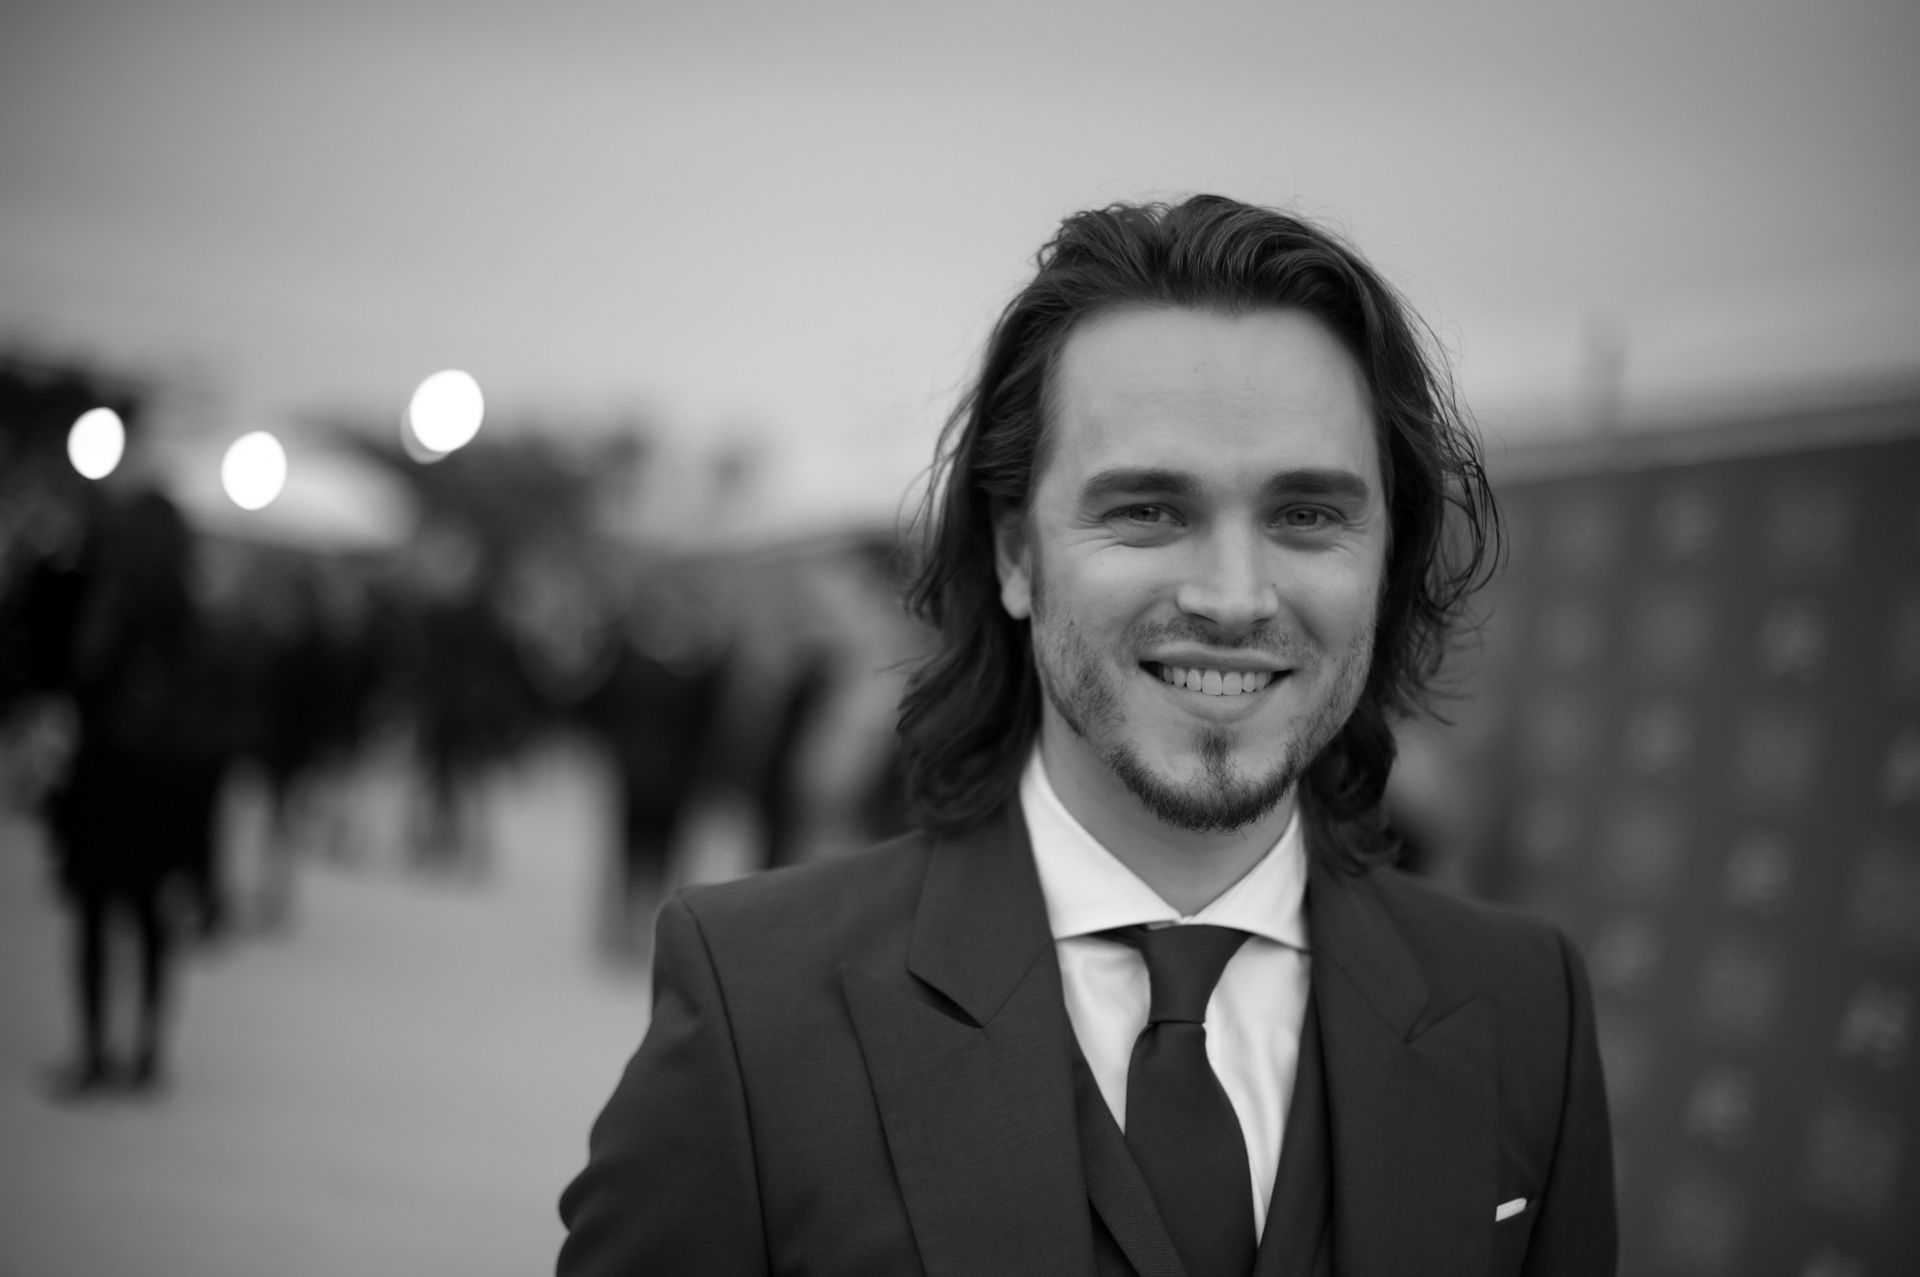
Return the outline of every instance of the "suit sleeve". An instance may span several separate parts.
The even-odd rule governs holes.
[[[1613,1277],[1617,1263],[1617,1230],[1611,1128],[1594,1023],[1594,1010],[1588,979],[1578,953],[1559,935],[1569,1002],[1569,1026],[1562,1110],[1554,1155],[1522,1272],[1528,1277]]]
[[[590,1134],[588,1163],[560,1197],[560,1215],[569,1232],[558,1259],[558,1277],[641,1277],[648,1274],[698,1273],[726,1277],[767,1272],[765,1246],[744,1090],[724,998],[699,923],[677,897],[664,906],[656,928],[654,1000],[650,1027]]]

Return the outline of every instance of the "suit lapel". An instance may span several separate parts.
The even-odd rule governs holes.
[[[1071,1039],[1042,898],[1017,808],[972,835],[933,847],[907,959],[908,973],[846,969],[842,978],[908,1213],[928,1276],[1088,1273],[1094,1260],[1088,1193],[1131,1261],[1144,1275],[1162,1271],[1164,1228],[1136,1208],[1150,1203],[1129,1159],[1099,1160],[1097,1125],[1083,1166]],[[1414,953],[1378,899],[1372,879],[1316,869],[1309,874],[1308,905],[1326,1127],[1333,1174],[1334,1268],[1338,1272],[1416,1274],[1483,1270],[1490,1262],[1491,1210],[1497,1194],[1497,1105],[1491,1016],[1485,1003],[1435,1001]],[[1269,1229],[1314,1216],[1310,1173],[1307,1189],[1269,1217]],[[1099,1174],[1101,1165],[1122,1166],[1118,1178]]]
[[[1489,1266],[1497,1169],[1497,1099],[1492,1021],[1487,1004],[1473,1000],[1449,1005],[1433,998],[1414,953],[1378,899],[1372,878],[1316,870],[1310,874],[1308,900],[1313,996],[1320,1023],[1334,1172],[1335,1270],[1344,1273],[1432,1274],[1483,1271]]]
[[[843,981],[908,1214],[928,1277],[986,1272],[1021,1274],[1087,1273],[1092,1267],[1091,1228],[1078,1141],[1068,1025],[1049,926],[1017,808],[973,835],[933,847],[907,959],[908,974],[845,969]]]
[[[1075,1047],[1073,1059],[1079,1134],[1090,1202],[1137,1277],[1186,1277],[1186,1272],[1149,1189],[1082,1053]]]

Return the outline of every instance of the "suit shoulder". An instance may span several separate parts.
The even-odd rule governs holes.
[[[812,948],[837,936],[870,934],[889,929],[886,924],[909,925],[926,871],[929,840],[920,833],[908,833],[855,853],[757,873],[728,883],[688,887],[674,897],[692,914],[711,943],[742,942],[760,951],[775,952],[796,942]]]
[[[1453,954],[1463,959],[1502,962],[1545,962],[1557,971],[1561,961],[1562,938],[1557,927],[1544,919],[1501,905],[1470,897],[1393,868],[1378,868],[1367,875],[1378,899],[1407,935],[1427,949]]]

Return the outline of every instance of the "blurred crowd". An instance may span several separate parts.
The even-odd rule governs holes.
[[[299,859],[364,860],[383,833],[369,823],[374,791],[403,793],[398,848],[379,848],[419,872],[485,877],[490,836],[481,795],[489,774],[557,736],[587,743],[602,759],[617,808],[597,941],[616,957],[644,958],[653,905],[686,867],[698,830],[726,825],[742,871],[831,854],[903,827],[893,755],[892,709],[921,637],[899,608],[892,537],[848,533],[774,547],[663,551],[608,534],[601,518],[609,457],[572,455],[536,438],[476,446],[429,469],[365,444],[416,486],[420,515],[413,535],[397,545],[331,546],[209,532],[154,482],[123,476],[99,485],[79,478],[33,423],[60,423],[87,387],[6,375],[0,450],[0,801],[40,823],[58,891],[72,918],[76,1054],[53,1084],[61,1095],[157,1086],[165,1076],[167,1000],[180,942],[284,925],[294,908]],[[240,893],[221,811],[238,785],[264,795],[265,835]],[[121,1000],[136,1007],[130,1043],[115,1042],[111,1023]],[[137,962],[119,963],[124,931]]]

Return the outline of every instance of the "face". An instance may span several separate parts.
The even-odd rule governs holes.
[[[1048,449],[1027,510],[1003,520],[996,533],[1002,604],[1015,618],[1028,618],[1044,697],[1041,749],[1055,789],[1099,804],[1131,800],[1164,825],[1196,832],[1233,832],[1273,814],[1295,780],[1350,715],[1366,680],[1388,544],[1388,524],[1368,392],[1354,359],[1321,321],[1299,310],[1269,310],[1234,316],[1191,309],[1143,307],[1096,316],[1071,333],[1057,362]]]

